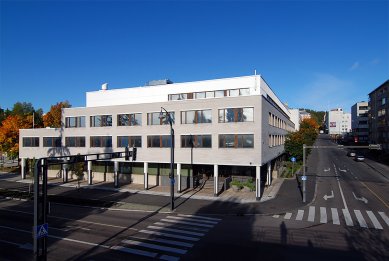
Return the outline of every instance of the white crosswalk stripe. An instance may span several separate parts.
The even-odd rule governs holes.
[[[121,241],[121,244],[110,248],[131,254],[144,256],[162,260],[175,261],[180,260],[181,256],[186,254],[205,234],[223,219],[194,215],[188,215],[180,214],[176,216],[170,215],[163,218],[144,229],[140,229],[137,233]]]
[[[320,223],[327,223],[327,217],[326,208],[322,207],[320,207]]]
[[[340,225],[340,223],[338,211],[336,208],[331,208],[331,209],[333,224],[338,225]]]
[[[342,216],[340,216],[337,208],[330,208],[331,215],[326,207],[319,207],[319,211],[316,211],[316,206],[309,206],[308,211],[308,216],[303,217],[305,211],[301,209],[297,210],[297,212],[294,219],[297,221],[306,221],[316,223],[324,224],[331,223],[335,225],[340,225],[343,221],[348,227],[357,226],[366,228],[382,230],[389,227],[389,217],[383,212],[378,211],[375,213],[370,210],[363,210],[365,211],[357,210],[341,209]],[[281,217],[285,220],[293,220],[294,212],[287,212]],[[280,215],[273,215],[273,218],[279,219]],[[317,219],[314,215],[318,214]],[[386,224],[388,226],[383,226]]]

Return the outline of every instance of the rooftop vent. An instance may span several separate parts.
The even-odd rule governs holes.
[[[108,88],[108,83],[104,83],[103,85],[102,83],[101,89],[102,91],[106,91]]]
[[[168,79],[164,79],[160,80],[152,80],[146,83],[146,86],[150,86],[163,85],[171,84],[174,83],[170,80]]]

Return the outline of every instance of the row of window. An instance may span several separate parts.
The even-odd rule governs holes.
[[[291,131],[291,127],[286,124],[286,122],[270,112],[269,111],[269,116],[268,121],[269,125],[282,129]]]
[[[219,148],[254,148],[254,134],[219,134]],[[212,148],[212,135],[181,135],[181,148]],[[171,135],[151,135],[147,137],[147,148],[166,148],[171,147]],[[142,147],[142,136],[117,136],[117,147]],[[90,147],[112,147],[112,136],[90,136]],[[79,137],[65,137],[65,147],[86,147],[85,138],[81,136]],[[43,147],[61,147],[61,137],[43,137]],[[39,137],[23,137],[23,147],[39,147]]]
[[[269,135],[269,143],[268,141],[269,147],[273,147],[282,145],[284,144],[286,139],[284,135]]]
[[[254,122],[254,108],[250,107],[246,107],[244,108],[233,108],[219,109],[218,116],[218,123],[233,122]],[[212,123],[212,110],[201,110],[181,111],[181,124],[191,124]],[[142,113],[134,113],[132,114],[121,114],[117,115],[117,126],[142,126]],[[112,115],[98,115],[94,116],[90,116],[90,127],[107,127],[112,126]],[[155,112],[153,113],[147,113],[147,125],[165,125],[169,124],[168,117],[160,118],[160,113]],[[79,116],[77,117],[66,117],[65,120],[66,128],[74,128],[85,127],[85,116]],[[175,121],[175,112],[169,112],[169,113],[174,123]]]
[[[168,100],[171,101],[180,100],[197,99],[214,98],[225,97],[229,97],[246,96],[250,95],[250,89],[248,88],[240,88],[238,89],[219,90],[213,91],[206,91],[202,92],[186,93],[172,94],[168,95]]]

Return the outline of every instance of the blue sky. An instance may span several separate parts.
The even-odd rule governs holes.
[[[67,100],[75,107],[85,106],[85,92],[98,90],[102,83],[108,82],[111,89],[139,86],[150,80],[168,78],[175,82],[181,82],[240,76],[253,74],[255,69],[261,74],[281,100],[294,108],[303,107],[318,110],[340,107],[347,111],[357,101],[367,100],[369,93],[389,78],[389,1],[370,0],[366,1],[152,1],[145,2],[129,1],[6,1],[0,0],[0,108],[11,108],[15,102],[31,102],[36,109],[41,108],[46,111],[57,102]]]

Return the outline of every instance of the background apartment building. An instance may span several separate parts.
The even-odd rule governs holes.
[[[369,135],[370,143],[375,144],[381,144],[383,150],[387,153],[389,153],[389,80],[388,80],[382,84],[370,93],[369,94],[369,105],[370,109],[369,114]]]
[[[254,177],[256,184],[256,196],[260,195],[260,182],[264,179],[271,182],[271,175],[284,153],[285,134],[295,129],[289,112],[260,75],[240,77],[181,83],[173,83],[169,81],[154,81],[146,86],[112,90],[108,90],[107,85],[103,85],[101,90],[86,93],[86,107],[64,109],[62,116],[63,127],[59,129],[20,129],[20,157],[24,166],[27,158],[33,158],[122,151],[128,146],[138,148],[136,162],[130,163],[122,159],[106,161],[96,161],[88,164],[88,171],[93,171],[95,179],[101,179],[101,173],[106,174],[108,165],[112,172],[119,172],[123,181],[144,184],[144,189],[156,185],[168,185],[171,137],[168,120],[159,118],[161,107],[167,110],[174,119],[173,127],[175,131],[175,173],[178,180],[178,190],[193,185],[193,178],[199,175],[214,179],[214,191],[216,195],[220,188],[219,178],[235,175]],[[63,170],[58,170],[56,175],[63,175]]]
[[[369,109],[368,102],[366,102],[362,101],[355,104],[351,107],[351,122],[352,132],[354,140],[354,142],[359,143],[368,143],[369,137],[368,115]]]

